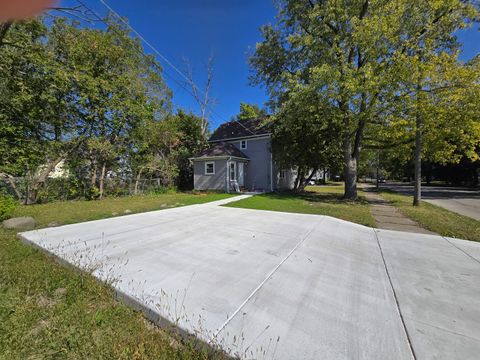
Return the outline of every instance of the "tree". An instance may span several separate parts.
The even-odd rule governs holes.
[[[12,24],[3,39],[4,47],[0,53],[0,93],[0,156],[3,160],[0,164],[0,173],[7,178],[18,197],[23,197],[12,178],[20,175],[29,180],[25,198],[26,203],[35,202],[38,190],[47,180],[47,175],[62,159],[62,155],[71,145],[71,141],[63,138],[64,131],[70,124],[68,99],[70,93],[63,69],[57,65],[50,53],[50,49],[46,39],[49,33],[48,29],[38,19]]]
[[[161,120],[157,120],[150,118],[144,119],[142,125],[137,127],[132,135],[131,152],[129,156],[131,169],[135,179],[135,185],[134,192],[138,193],[141,179],[147,177],[160,179],[163,186],[172,186],[178,173],[178,167],[176,161],[176,148],[179,143],[179,135],[176,123],[174,117],[168,117]]]
[[[71,85],[75,92],[75,107],[77,114],[75,134],[88,140],[85,155],[90,161],[91,188],[98,188],[99,196],[103,196],[105,176],[119,160],[127,153],[130,142],[129,137],[136,127],[143,125],[145,119],[157,120],[168,114],[170,107],[170,93],[163,82],[160,65],[150,56],[145,55],[138,40],[131,39],[127,29],[111,19],[107,20],[107,29],[101,30],[83,29],[60,19],[55,21],[53,28],[57,45],[63,52],[66,67],[70,70]]]
[[[254,70],[253,83],[265,83],[278,110],[283,104],[283,94],[300,89],[318,94],[322,103],[328,103],[332,108],[330,121],[340,124],[342,140],[345,187],[344,198],[356,199],[357,167],[364,141],[364,136],[373,125],[386,125],[379,115],[389,111],[390,100],[403,90],[399,85],[402,73],[398,71],[411,71],[401,66],[408,58],[417,56],[417,49],[424,43],[429,43],[438,52],[450,50],[455,44],[454,31],[464,27],[477,16],[477,10],[470,2],[458,0],[419,1],[409,0],[387,1],[353,0],[347,3],[330,0],[282,0],[279,5],[279,18],[276,27],[266,26],[262,28],[264,40],[258,44],[250,61]]]
[[[171,113],[170,99],[171,95],[162,78],[160,65],[150,56],[145,55],[139,41],[130,38],[128,31],[113,20],[107,20],[107,27],[102,30],[81,28],[76,22],[58,17],[47,25],[39,20],[14,23],[10,26],[3,39],[4,45],[0,54],[0,155],[2,159],[0,173],[14,186],[13,178],[20,176],[28,180],[27,202],[34,203],[40,188],[46,185],[50,171],[61,161],[66,161],[71,166],[81,166],[75,174],[84,173],[85,167],[89,173],[90,186],[103,195],[106,173],[125,172],[125,166],[135,128],[146,125],[145,120],[160,121]]]
[[[473,160],[478,160],[477,147],[480,143],[480,113],[478,105],[480,104],[480,79],[478,66],[464,65],[457,62],[457,53],[449,54],[444,52],[439,55],[435,54],[431,55],[428,63],[429,67],[424,66],[418,72],[416,78],[414,109],[415,113],[415,154],[414,158],[415,178],[413,205],[418,207],[421,202],[422,160],[423,158],[443,164],[451,162],[457,163],[464,155]]]
[[[213,64],[214,60],[213,56],[209,56],[206,68],[207,72],[207,77],[205,83],[204,89],[199,89],[194,80],[193,68],[192,67],[189,60],[185,58],[184,61],[186,65],[187,71],[187,75],[188,85],[191,89],[192,94],[198,106],[200,111],[201,127],[203,135],[206,137],[209,130],[209,122],[208,118],[211,112],[211,108],[214,104],[215,100],[210,94],[213,82]]]
[[[402,163],[413,161],[414,167],[415,188],[413,203],[417,207],[421,201],[422,160],[437,164],[456,163],[465,156],[474,161],[478,160],[477,148],[480,143],[480,113],[478,105],[480,101],[480,81],[478,65],[475,61],[467,64],[460,63],[457,59],[457,53],[436,52],[423,49],[422,59],[413,57],[407,58],[403,65],[405,69],[399,72],[406,76],[401,80],[402,90],[391,105],[394,110],[390,115],[384,117],[384,122],[389,126],[382,126],[373,135],[382,138],[384,144],[389,142],[401,148],[394,156]]]
[[[302,191],[317,171],[336,166],[341,160],[341,148],[339,144],[339,138],[335,136],[340,132],[333,122],[328,121],[332,110],[330,104],[322,104],[320,100],[313,92],[297,90],[291,92],[278,113],[269,120],[272,131],[272,148],[276,163],[281,168],[292,168],[297,169],[297,176],[294,187],[294,191]]]
[[[239,114],[234,117],[234,120],[245,120],[259,118],[265,118],[268,114],[266,110],[262,108],[255,104],[251,104],[243,102],[240,102],[240,109]]]
[[[202,150],[208,145],[202,129],[202,119],[191,113],[186,113],[180,109],[175,116],[174,119],[179,136],[179,140],[178,145],[175,150],[177,158],[177,165],[179,170],[178,177],[176,181],[178,187],[183,190],[191,190],[193,187],[193,169],[189,159],[191,157]]]

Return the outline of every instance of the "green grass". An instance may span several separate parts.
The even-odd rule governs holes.
[[[108,198],[97,201],[68,201],[25,206],[21,206],[16,209],[14,216],[30,216],[36,219],[39,227],[44,227],[53,222],[60,224],[66,224],[94,220],[121,215],[125,215],[125,209],[135,213],[157,210],[174,207],[208,202],[223,199],[232,196],[231,194],[217,193],[167,193],[169,194],[129,196],[114,198]]]
[[[343,192],[343,186],[311,186],[306,188],[306,192],[301,194],[285,193],[257,195],[249,198],[225,205],[226,206],[252,209],[311,214],[326,215],[361,224],[369,226],[375,226],[375,222],[370,212],[368,204],[362,195],[362,191],[359,189],[359,200],[354,202],[345,201],[341,199]]]
[[[412,197],[401,194],[391,191],[381,190],[381,196],[392,203],[392,205],[396,207],[407,217],[417,222],[423,227],[429,230],[444,236],[452,237],[476,241],[480,241],[480,222],[470,218],[450,211],[440,207],[423,201],[420,207],[414,207],[412,204]]]
[[[0,359],[189,359],[202,359],[221,358],[221,356],[198,350],[193,340],[185,342],[173,334],[153,326],[139,313],[118,302],[109,286],[101,284],[88,274],[80,273],[59,265],[39,251],[21,243],[13,232],[0,228]],[[225,194],[164,194],[166,195],[126,197],[92,202],[81,201],[52,203],[18,208],[15,215],[33,215],[41,226],[53,221],[63,224],[108,217],[115,212],[122,213],[126,209],[136,212],[161,209],[163,204],[174,206],[205,202],[225,198]]]

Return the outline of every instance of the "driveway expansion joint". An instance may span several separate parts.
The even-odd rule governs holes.
[[[209,341],[209,344],[213,343],[217,338],[220,333],[230,322],[244,307],[258,292],[275,273],[291,256],[298,248],[301,244],[302,245],[319,224],[323,222],[324,218],[325,217],[321,217],[320,221],[315,223],[308,231],[303,237],[292,249],[268,274],[264,279],[250,294],[239,306],[227,320],[216,330],[214,334]]]
[[[377,234],[377,230],[374,228],[372,228],[380,253],[384,267],[392,292],[395,302],[395,304],[406,338],[413,360],[417,359],[407,327],[400,307],[396,291],[395,290],[386,262],[381,244]]]
[[[476,262],[480,264],[480,260],[479,260],[462,249],[454,244],[449,240],[446,237],[442,236],[441,237],[451,245],[463,253]]]

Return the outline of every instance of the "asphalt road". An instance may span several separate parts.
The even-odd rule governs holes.
[[[480,191],[464,188],[446,187],[424,186],[422,188],[422,196],[423,200],[446,209],[477,220],[480,220]],[[413,185],[408,185],[400,183],[388,183],[386,184],[381,184],[381,187],[393,190],[409,195],[413,195]]]
[[[309,360],[384,360],[477,359],[480,352],[480,243],[429,235],[375,229],[325,216],[232,208],[217,206],[237,198],[232,198],[213,203],[188,206],[32,231],[20,234],[23,240],[50,253],[72,265],[91,272],[98,279],[112,284],[119,297],[159,324],[175,324],[180,331],[195,334],[203,341],[220,346],[228,353],[242,359]]]

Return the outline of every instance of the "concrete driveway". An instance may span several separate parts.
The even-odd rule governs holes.
[[[480,191],[470,189],[462,188],[446,187],[422,186],[422,196],[423,200],[446,209],[477,220],[480,220]],[[400,183],[387,183],[380,186],[409,195],[413,196],[414,188],[413,186]]]
[[[90,271],[101,281],[110,281],[122,299],[141,310],[152,320],[161,324],[167,321],[176,324],[181,330],[196,334],[206,342],[218,345],[231,354],[252,359],[478,359],[480,352],[480,244],[430,235],[378,230],[328,217],[221,207],[213,203],[132,215],[22,233],[21,238],[73,265]]]

